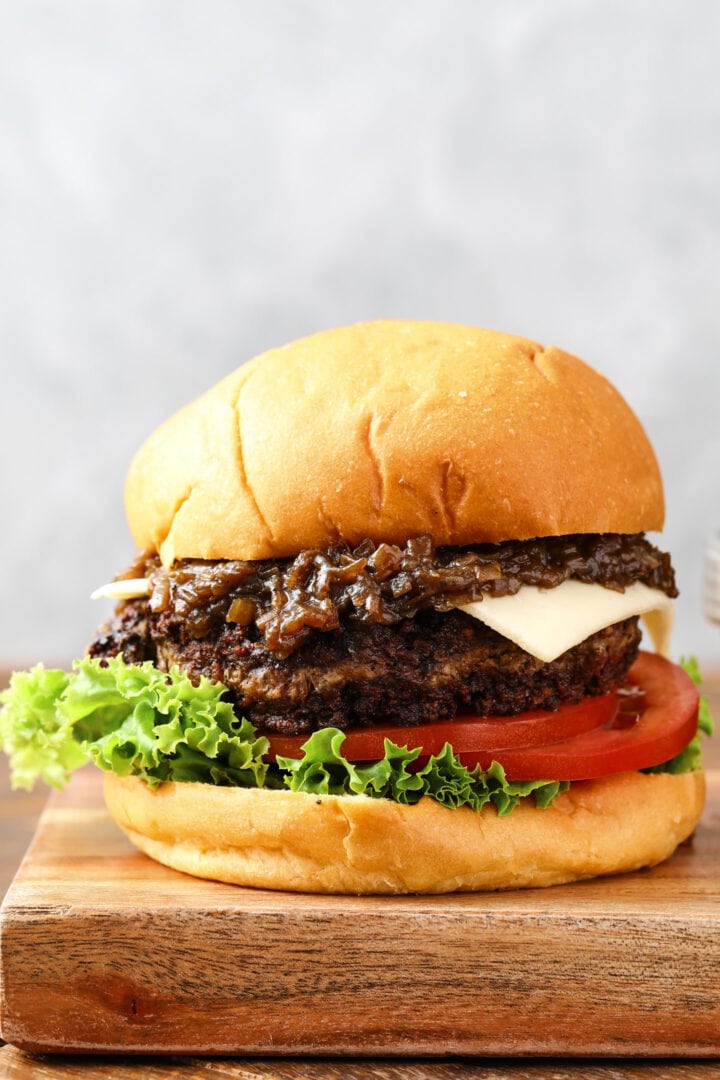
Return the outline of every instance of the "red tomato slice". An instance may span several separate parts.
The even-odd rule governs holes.
[[[698,693],[690,677],[678,666],[657,655],[641,651],[628,676],[629,692],[587,699],[577,705],[563,706],[553,712],[537,710],[508,717],[467,717],[414,727],[383,727],[348,733],[341,751],[349,761],[371,761],[383,757],[385,737],[407,748],[423,747],[418,760],[418,766],[450,742],[461,761],[469,767],[479,764],[486,770],[494,759],[502,764],[509,779],[522,780],[541,779],[580,780],[658,765],[676,755],[687,745],[697,731]],[[270,736],[269,760],[277,756],[300,757],[308,736],[277,736]]]
[[[471,756],[460,753],[459,757],[467,765],[479,763],[486,769],[494,757],[502,764],[509,779],[524,780],[546,777],[558,780],[581,780],[655,766],[669,760],[685,748],[697,731],[699,694],[692,680],[680,667],[657,655],[641,652],[629,675],[629,683],[639,688],[641,700],[637,711],[622,710],[614,722],[558,743],[501,752],[495,755],[480,754]]]
[[[588,698],[575,705],[565,705],[555,711],[534,710],[511,716],[490,717],[460,716],[455,719],[412,727],[402,726],[387,726],[348,732],[342,746],[342,754],[348,761],[371,761],[384,757],[384,740],[389,739],[397,745],[410,748],[422,747],[421,762],[442,750],[446,742],[450,742],[456,753],[465,752],[475,753],[539,745],[566,739],[603,726],[614,718],[618,710],[617,691],[604,696]],[[270,746],[267,756],[273,761],[277,755],[300,759],[307,736],[278,736],[269,736]]]

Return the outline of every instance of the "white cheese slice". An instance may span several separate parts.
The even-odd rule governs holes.
[[[635,615],[642,616],[658,653],[668,655],[674,612],[672,602],[665,593],[637,581],[620,593],[599,585],[569,579],[551,590],[525,585],[516,594],[503,597],[489,597],[464,605],[460,608],[544,662],[550,662],[601,629]]]
[[[110,582],[95,589],[91,595],[90,599],[107,598],[123,600],[150,595],[150,578],[131,578]]]

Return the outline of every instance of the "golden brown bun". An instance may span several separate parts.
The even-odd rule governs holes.
[[[637,418],[608,380],[571,355],[515,336],[464,326],[426,322],[378,321],[320,333],[256,357],[162,425],[134,457],[127,482],[125,507],[137,547],[160,552],[165,565],[184,557],[255,559],[286,556],[342,539],[352,544],[366,537],[398,543],[428,532],[439,546],[581,532],[635,532],[662,528],[664,511],[661,481],[653,451]]]
[[[223,788],[205,784],[167,783],[152,791],[139,778],[105,775],[105,798],[111,814],[138,848],[164,864],[190,874],[248,886],[303,892],[352,894],[433,893],[546,886],[599,875],[633,870],[665,860],[692,832],[704,807],[705,779],[702,770],[681,775],[628,773],[573,784],[549,809],[537,810],[528,799],[503,818],[490,807],[479,813],[469,808],[447,809],[427,797],[413,808],[363,796],[326,796],[255,789]]]

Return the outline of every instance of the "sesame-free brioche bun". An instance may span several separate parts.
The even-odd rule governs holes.
[[[172,782],[151,790],[140,778],[105,774],[105,798],[112,817],[140,849],[161,863],[193,875],[248,886],[299,892],[357,894],[436,893],[547,886],[599,875],[630,871],[662,862],[691,834],[703,811],[705,774],[700,770],[679,775],[629,772],[574,784],[547,809],[538,810],[526,799],[507,816],[500,818],[493,807],[448,809],[426,797],[413,807],[364,796],[338,796]]]
[[[583,362],[553,346],[544,347],[523,338],[472,327],[430,322],[376,321],[316,334],[254,358],[163,424],[145,443],[132,463],[125,491],[130,528],[139,549],[159,552],[166,566],[181,558],[254,560],[290,556],[307,547],[326,547],[337,540],[404,543],[409,537],[429,533],[438,547],[576,533],[631,533],[662,528],[664,512],[661,481],[655,456],[639,421],[610,382]]]

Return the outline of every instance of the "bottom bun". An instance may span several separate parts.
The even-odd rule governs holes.
[[[599,875],[629,871],[662,862],[692,833],[702,811],[706,786],[702,770],[679,775],[630,772],[573,784],[548,809],[538,810],[528,799],[503,818],[490,806],[479,813],[469,808],[449,809],[426,797],[413,807],[364,796],[337,796],[171,782],[152,790],[137,777],[105,776],[105,798],[112,816],[138,848],[160,862],[188,874],[248,886],[300,892],[348,894],[438,893],[546,886]]]

